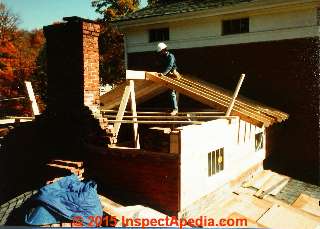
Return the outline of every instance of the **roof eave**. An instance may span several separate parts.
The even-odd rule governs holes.
[[[283,9],[287,9],[287,7],[301,7],[301,5],[308,7],[320,4],[318,0],[275,0],[271,2],[261,1],[242,3],[234,5],[218,8],[202,10],[166,15],[153,16],[141,18],[116,21],[112,23],[116,26],[121,29],[125,29],[129,27],[141,26],[153,24],[158,23],[166,23],[174,21],[180,21],[186,18],[191,19],[202,18],[210,16],[217,16],[221,15],[230,14],[241,13],[249,11],[256,11],[275,8],[279,10],[283,8]]]

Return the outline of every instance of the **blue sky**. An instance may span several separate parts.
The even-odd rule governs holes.
[[[95,12],[93,7],[91,7],[91,0],[0,0],[0,2],[4,3],[13,13],[19,15],[20,19],[19,28],[29,30],[42,28],[43,26],[51,24],[54,22],[61,21],[63,17],[68,16],[77,16],[86,18],[91,19],[95,19],[100,16]],[[141,3],[142,7],[147,5],[147,0],[142,0]]]

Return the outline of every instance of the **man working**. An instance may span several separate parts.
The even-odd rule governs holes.
[[[180,78],[180,74],[178,73],[176,69],[177,69],[176,61],[174,55],[167,50],[167,45],[164,43],[159,43],[157,47],[157,51],[159,54],[164,60],[164,69],[161,74],[178,79]],[[177,94],[175,90],[172,90],[171,93],[171,98],[172,112],[169,114],[174,115],[175,115],[178,113],[178,109]]]

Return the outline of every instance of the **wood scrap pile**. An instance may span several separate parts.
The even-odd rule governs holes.
[[[47,164],[48,171],[47,169],[48,175],[48,177],[54,178],[47,181],[47,184],[51,183],[57,180],[63,176],[70,175],[70,173],[77,175],[80,180],[83,180],[84,171],[83,162],[79,161],[58,160],[54,160]]]
[[[276,197],[284,188],[287,185],[291,178],[276,173],[269,170],[263,170],[247,181],[243,183],[243,186],[234,191],[234,196],[224,203],[219,209],[217,217],[239,219],[247,219],[248,226],[252,227],[283,228],[294,228],[307,228],[305,229],[319,228],[320,224],[320,200],[312,197],[303,193],[291,204]],[[319,187],[316,192],[320,191]]]

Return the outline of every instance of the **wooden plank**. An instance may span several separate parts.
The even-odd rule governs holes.
[[[180,112],[176,115],[185,115],[189,114],[196,115],[215,115],[224,114],[224,112],[216,111],[188,111],[184,112]],[[160,111],[137,111],[137,114],[152,115],[168,115],[168,112]],[[106,113],[117,113],[118,111],[119,110],[115,110],[101,109],[101,112]],[[132,114],[132,112],[130,111],[125,111],[126,114]]]
[[[172,131],[170,134],[170,153],[176,154],[180,154],[180,137],[181,139],[180,131]]]
[[[257,222],[266,226],[267,227],[271,228],[292,229],[314,229],[319,228],[320,224],[320,218],[317,219],[313,217],[311,217],[296,209],[292,207],[287,207],[280,205],[275,205],[270,208]]]
[[[292,205],[294,207],[305,211],[316,216],[320,217],[320,200],[315,198],[313,198],[307,195],[302,193],[298,198]]]
[[[270,194],[275,195],[280,192],[283,187],[287,184],[290,178],[286,176],[281,175],[276,173],[271,172],[270,175],[266,181],[262,184],[260,188],[254,195],[260,198],[263,198],[263,195]]]
[[[251,100],[240,95],[237,97],[239,98],[236,102],[237,105],[246,106],[248,106],[252,108],[268,114],[269,115],[274,116],[278,118],[278,121],[282,121],[288,118],[288,114],[284,112],[275,109],[261,104],[256,101]],[[232,93],[229,91],[225,89],[221,88],[216,85],[203,81],[199,79],[184,75],[184,77],[180,80],[187,81],[192,81],[194,86],[196,86],[205,90],[209,92],[213,90],[211,89],[214,88],[214,91],[220,94],[218,95],[226,98],[231,97]]]
[[[265,228],[267,227],[263,225],[258,223],[255,221],[244,216],[240,213],[236,212],[232,212],[226,219],[233,219],[235,223],[235,227],[239,228],[243,227],[248,228]],[[245,219],[246,225],[240,224],[241,223],[243,223],[243,219]],[[238,223],[236,223],[237,221]]]
[[[196,100],[211,107],[216,107],[218,106],[223,109],[227,107],[229,103],[224,99],[220,98],[216,96],[209,95],[201,91],[195,89],[190,86],[184,84],[167,77],[158,77],[156,74],[147,72],[146,75],[148,79],[158,83],[164,85]],[[232,113],[241,117],[242,119],[261,127],[262,125],[268,126],[271,124],[273,119],[262,115],[257,115],[257,113],[253,113],[248,111],[239,109],[235,106]]]
[[[131,105],[131,109],[133,116],[132,120],[134,121],[133,125],[134,143],[135,148],[140,149],[139,135],[138,130],[138,123],[136,123],[137,119],[136,103],[135,94],[134,81],[132,80],[130,80],[130,88],[131,94],[130,92]]]
[[[265,192],[268,194],[276,196],[287,184],[290,180],[290,178],[288,177],[283,176],[282,180],[281,180],[268,190]]]
[[[274,173],[269,170],[265,170],[263,171],[253,178],[254,179],[250,182],[250,186],[251,186],[257,189],[261,189],[261,188],[268,179],[270,179],[270,178],[273,174]]]
[[[182,77],[179,81],[193,88],[193,89],[198,90],[202,92],[215,98],[218,98],[225,101],[228,104],[230,104],[232,99],[231,97],[231,93],[227,91],[217,87],[217,86],[211,84],[211,87],[203,86],[203,84],[207,84],[202,81],[200,85],[200,83],[195,81],[196,80],[190,80],[183,78]],[[235,102],[235,107],[238,109],[242,110],[242,109],[246,110],[255,114],[258,114],[268,119],[271,118],[270,115],[267,115],[256,107],[246,103],[240,102],[239,103],[238,98]],[[225,105],[226,109],[229,106]]]
[[[122,97],[118,113],[117,114],[116,121],[114,127],[114,133],[116,138],[117,138],[120,128],[123,115],[125,110],[130,96],[131,90],[130,86],[126,86]]]
[[[26,81],[25,82],[25,83],[27,90],[29,98],[31,102],[33,113],[34,115],[38,115],[40,114],[39,110],[35,97],[31,83],[32,82]]]
[[[164,120],[145,120],[139,121],[141,120],[136,121],[128,120],[122,120],[118,119],[120,120],[108,120],[109,123],[116,123],[114,124],[121,123],[129,123],[148,124],[182,124],[201,124],[205,122],[203,121],[190,121],[184,120],[186,121],[182,121],[176,120],[178,121]]]
[[[226,113],[226,116],[229,116],[235,103],[237,97],[240,90],[240,88],[242,84],[245,77],[245,74],[242,74],[240,78],[236,88],[229,106]]]
[[[164,92],[169,89],[162,86],[163,85],[156,84],[152,82],[144,80],[136,80],[135,83],[135,88],[136,102],[137,104],[141,103],[158,95]],[[117,87],[110,91],[100,96],[100,102],[101,104],[100,109],[102,110],[106,110],[115,108],[119,106],[121,102],[121,98],[124,92],[125,87],[127,86],[127,82],[123,82],[123,83],[117,86]]]
[[[247,218],[251,219],[252,221],[256,221],[271,208],[273,204],[271,202],[264,200],[259,199],[249,195],[247,195],[241,194],[243,195],[236,196],[234,199],[230,200],[231,201],[222,207],[225,208],[230,208],[232,212],[241,212],[241,214]]]
[[[129,80],[144,80],[145,78],[145,71],[138,71],[130,70],[126,70],[126,79]]]
[[[168,114],[169,115],[164,116],[158,115],[135,115],[137,116],[125,115],[124,114],[123,119],[158,119],[156,120],[163,119],[170,119],[175,120],[188,119],[186,120],[193,119],[213,119],[211,120],[218,119],[234,119],[238,117],[236,116],[231,116],[225,117],[227,116],[208,115],[198,116],[199,115],[191,116],[172,116]],[[116,118],[116,116],[114,115],[106,115],[104,117],[109,118],[107,119]]]

